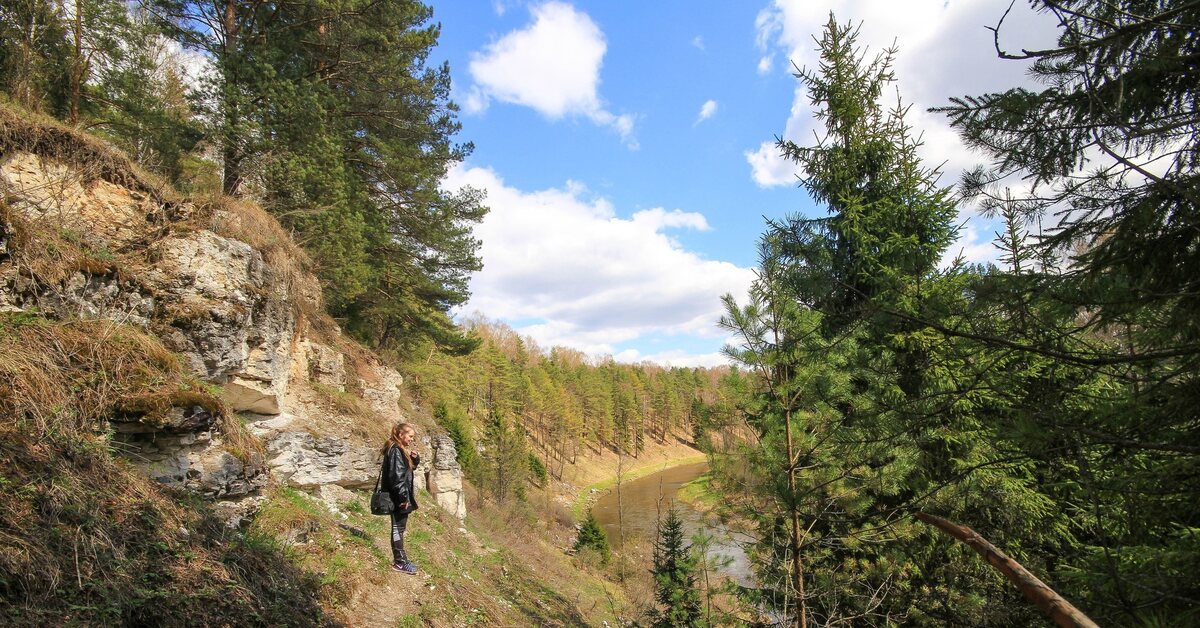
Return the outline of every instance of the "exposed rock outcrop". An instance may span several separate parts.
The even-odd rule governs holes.
[[[214,386],[229,412],[238,413],[263,446],[257,451],[242,451],[232,446],[210,410],[185,404],[153,417],[113,417],[114,443],[131,462],[159,481],[221,500],[220,508],[234,525],[257,509],[263,487],[277,483],[317,493],[330,502],[348,501],[346,490],[372,487],[378,470],[378,442],[367,441],[401,417],[403,377],[393,369],[360,354],[352,367],[338,346],[336,325],[328,324],[318,342],[298,302],[320,309],[314,280],[294,282],[297,263],[255,248],[253,229],[266,225],[287,236],[258,208],[219,204],[202,210],[186,202],[166,201],[134,172],[119,176],[89,171],[84,167],[0,144],[0,310],[37,310],[58,318],[105,318],[151,331],[183,358],[193,375]],[[450,438],[438,435],[426,441],[418,485],[427,486],[437,503],[461,518],[466,515],[461,473]],[[337,408],[317,407],[312,399],[356,393],[373,418],[343,416]]]
[[[453,441],[448,435],[437,435],[432,440],[432,462],[427,473],[428,490],[439,506],[461,519],[466,518],[466,501],[462,483],[462,471],[457,459],[457,452]]]
[[[146,254],[153,264],[147,271],[147,281],[161,291],[159,300],[164,322],[157,330],[171,348],[187,357],[194,371],[223,387],[223,400],[235,411],[248,411],[260,414],[280,413],[280,402],[287,388],[296,323],[292,308],[287,305],[286,284],[265,263],[261,254],[246,244],[205,230],[166,238],[154,243]]]
[[[225,447],[220,433],[215,430],[216,418],[203,407],[191,406],[184,408],[171,408],[164,419],[151,424],[146,422],[113,420],[114,441],[119,444],[119,451],[151,477],[165,484],[190,490],[214,498],[230,498],[248,495],[266,486],[268,478],[267,465],[258,452],[240,452],[236,455]]]
[[[378,454],[366,445],[355,446],[345,439],[332,437],[316,437],[306,432],[281,432],[268,442],[269,462],[273,474],[278,480],[296,488],[314,490],[322,485],[331,484],[349,488],[366,488],[373,485],[378,467]]]

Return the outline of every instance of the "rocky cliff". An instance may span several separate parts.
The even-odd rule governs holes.
[[[162,340],[223,403],[216,406],[190,402],[187,395],[128,404],[128,411],[109,420],[118,452],[153,478],[215,498],[231,523],[238,523],[262,501],[263,489],[273,484],[295,487],[324,498],[336,507],[347,489],[370,488],[377,472],[378,448],[391,424],[403,418],[400,374],[345,337],[322,312],[319,287],[303,254],[274,220],[257,206],[220,199],[183,199],[91,139],[50,124],[30,122],[0,108],[0,311],[34,311],[54,319],[108,319],[147,330]],[[428,486],[437,502],[461,519],[466,515],[461,473],[449,438],[426,435],[419,484]],[[263,446],[239,452],[221,430],[220,413],[233,414]]]

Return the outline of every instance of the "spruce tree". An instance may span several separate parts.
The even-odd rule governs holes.
[[[929,330],[926,319],[942,320],[960,308],[973,274],[966,268],[938,269],[938,263],[955,236],[955,201],[915,155],[919,144],[904,119],[904,106],[884,106],[894,49],[869,58],[855,43],[857,31],[831,18],[820,40],[821,65],[799,73],[826,133],[810,148],[781,141],[780,148],[804,170],[803,187],[830,212],[823,218],[798,217],[771,223],[761,242],[759,276],[745,308],[728,299],[724,326],[741,339],[729,354],[758,374],[758,391],[743,408],[758,437],[748,453],[760,493],[748,504],[762,540],[756,552],[765,596],[797,626],[835,622],[880,623],[899,619],[913,623],[986,625],[1002,621],[1023,621],[1035,612],[973,557],[909,517],[911,510],[925,508],[951,515],[1006,513],[992,522],[1006,532],[1025,539],[1058,533],[1026,458],[1010,458],[999,444],[998,424],[983,419],[997,404],[972,378],[977,357],[967,345]]]
[[[597,552],[603,563],[607,564],[611,557],[611,552],[606,535],[593,514],[590,510],[582,524],[574,546],[575,551],[586,549]]]
[[[673,504],[668,510],[665,518],[659,520],[653,555],[653,568],[651,572],[654,576],[657,607],[653,613],[653,626],[664,628],[700,626],[703,614],[699,589],[697,585],[696,563],[691,553],[691,549],[684,541],[683,523]]]
[[[1196,173],[1200,143],[1200,74],[1195,61],[1200,51],[1200,6],[1190,2],[1068,0],[1030,4],[1060,24],[1057,45],[1041,50],[997,51],[1004,58],[1032,63],[1031,74],[1040,85],[954,99],[943,110],[968,144],[984,153],[990,161],[964,177],[964,194],[1030,237],[1009,239],[1006,256],[1012,272],[983,276],[971,290],[980,297],[957,323],[937,326],[939,332],[978,343],[989,354],[1007,353],[1024,366],[1003,388],[1010,401],[1011,443],[1041,461],[1055,500],[1073,511],[1072,542],[1055,553],[1070,588],[1101,623],[1186,622],[1194,613],[1185,601],[1200,598],[1196,577],[1181,565],[1200,563],[1200,547],[1193,532],[1200,524],[1195,506],[1200,482],[1200,423],[1197,375],[1200,371],[1200,232],[1200,179]],[[1001,17],[996,29],[1008,29]]]

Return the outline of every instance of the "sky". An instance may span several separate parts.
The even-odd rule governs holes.
[[[757,263],[757,241],[768,219],[826,215],[799,186],[796,166],[778,155],[777,136],[809,146],[819,130],[794,68],[816,66],[815,39],[833,11],[839,21],[861,24],[860,44],[871,55],[896,44],[896,90],[911,108],[906,119],[922,137],[925,165],[943,167],[942,184],[953,185],[961,172],[983,160],[962,146],[942,115],[926,111],[956,96],[975,95],[1028,83],[1023,63],[997,59],[991,31],[1009,4],[998,0],[782,0],[614,2],[608,1],[433,0],[434,19],[443,29],[429,63],[449,62],[463,129],[457,140],[474,142],[474,154],[447,174],[446,189],[470,186],[486,191],[490,213],[475,230],[484,266],[471,280],[472,298],[455,313],[504,322],[545,349],[565,345],[599,358],[680,366],[710,366],[727,363],[720,349],[731,340],[717,325],[725,293],[743,303]],[[1017,3],[1001,30],[1000,45],[1010,51],[1052,44],[1055,24]],[[998,226],[965,207],[960,212],[961,236],[947,256],[987,263],[999,256],[991,243]]]

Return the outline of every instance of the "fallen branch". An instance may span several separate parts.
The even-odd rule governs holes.
[[[1017,562],[1008,556],[970,528],[923,512],[916,512],[916,518],[935,527],[972,548],[1015,585],[1030,600],[1058,625],[1067,628],[1098,628],[1097,624]]]

